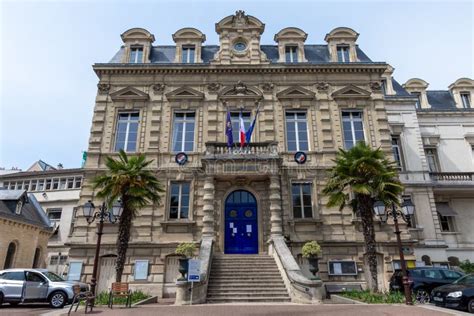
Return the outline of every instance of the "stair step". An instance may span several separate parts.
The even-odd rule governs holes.
[[[283,287],[279,288],[243,288],[239,288],[217,289],[208,289],[208,296],[213,296],[232,293],[239,297],[245,295],[262,295],[278,293],[284,295],[288,294],[287,293],[286,288]]]
[[[287,296],[278,296],[280,297],[274,296],[276,297],[248,297],[242,298],[238,297],[232,298],[209,298],[207,299],[207,303],[222,303],[243,302],[291,302],[291,299]]]

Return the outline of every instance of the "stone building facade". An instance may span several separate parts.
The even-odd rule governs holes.
[[[285,28],[275,35],[276,46],[259,43],[266,26],[256,18],[239,11],[215,23],[220,45],[203,45],[206,36],[194,28],[182,28],[172,35],[176,46],[153,45],[155,38],[149,31],[138,28],[130,29],[121,35],[124,44],[109,63],[96,63],[93,68],[99,79],[79,208],[89,199],[100,205],[91,186],[91,180],[105,169],[105,156],[117,157],[117,150],[145,153],[153,162],[151,166],[166,189],[161,206],[142,209],[134,221],[124,278],[136,288],[141,288],[160,296],[174,295],[178,261],[173,254],[178,243],[213,240],[213,254],[269,253],[271,242],[285,238],[282,248],[289,250],[305,274],[305,262],[301,257],[301,247],[307,241],[316,239],[323,249],[319,266],[321,279],[328,283],[354,282],[366,286],[365,251],[360,219],[348,208],[342,210],[326,207],[327,199],[321,192],[327,180],[327,172],[339,148],[350,148],[359,140],[379,148],[391,156],[398,147],[402,182],[406,184],[405,197],[414,200],[417,218],[407,225],[401,225],[405,256],[412,266],[421,261],[417,248],[419,244],[431,251],[445,251],[447,243],[436,218],[434,189],[424,149],[425,139],[418,116],[429,118],[428,110],[421,114],[416,107],[417,98],[392,78],[393,68],[385,62],[373,62],[357,45],[358,33],[347,27],[336,28],[325,35],[325,45],[305,44],[307,33],[297,28]],[[78,216],[69,244],[71,260],[81,262],[82,279],[90,281],[96,238],[96,223],[88,225],[84,217]],[[386,290],[389,276],[400,263],[392,223],[384,224],[376,219],[376,232],[380,287]],[[117,226],[107,223],[102,241],[99,288],[105,290],[112,279]],[[247,130],[258,110],[258,114],[250,145],[239,148],[238,139],[240,116]],[[230,113],[235,145],[230,150],[227,146],[226,117]],[[136,279],[136,260],[146,260],[148,269],[146,278]],[[458,242],[459,248],[468,244]]]

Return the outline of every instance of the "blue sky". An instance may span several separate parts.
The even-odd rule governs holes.
[[[395,69],[395,77],[402,83],[413,77],[419,77],[430,83],[429,89],[443,89],[460,77],[474,77],[473,45],[473,1],[298,1],[60,1],[0,1],[1,18],[0,119],[0,167],[18,167],[25,169],[39,158],[53,165],[61,162],[66,167],[80,167],[82,151],[87,149],[92,114],[98,79],[90,66],[96,62],[108,62],[122,44],[120,34],[131,27],[144,27],[155,35],[155,44],[174,44],[170,35],[182,27],[191,26],[199,29],[208,36],[205,44],[219,44],[214,28],[217,21],[241,8],[267,25],[261,40],[263,44],[273,44],[273,35],[284,27],[296,26],[308,33],[307,43],[324,44],[324,35],[337,26],[348,26],[360,33],[358,44],[373,61],[388,61]]]

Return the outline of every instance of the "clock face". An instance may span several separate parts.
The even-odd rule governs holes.
[[[240,52],[245,50],[247,46],[246,45],[244,42],[238,42],[234,44],[234,50],[235,50]]]

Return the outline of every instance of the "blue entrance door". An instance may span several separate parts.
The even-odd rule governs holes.
[[[255,197],[250,192],[242,190],[238,190],[231,193],[227,198],[225,204],[225,246],[224,252],[227,254],[258,254],[258,238],[257,205]]]

